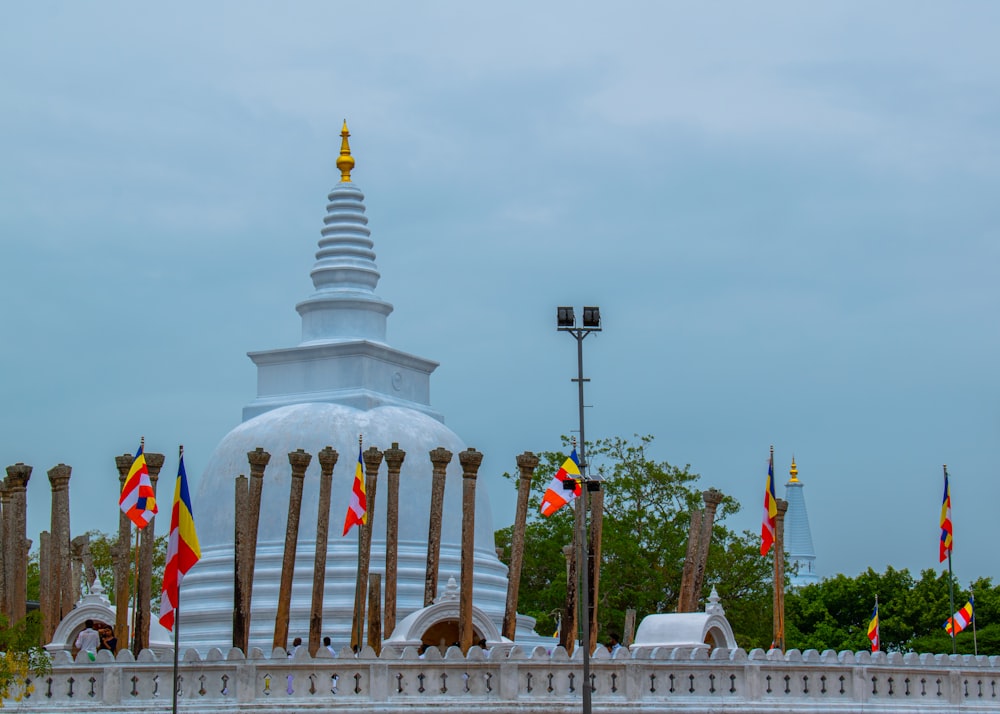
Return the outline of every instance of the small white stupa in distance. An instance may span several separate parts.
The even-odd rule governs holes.
[[[798,587],[819,582],[820,578],[816,569],[816,556],[813,545],[804,495],[803,484],[798,478],[798,470],[793,456],[790,471],[790,478],[785,487],[785,499],[788,504],[785,520],[785,547],[791,565],[797,567],[797,572],[790,576],[791,586]]]
[[[320,467],[316,454],[329,444],[340,453],[333,479],[322,632],[340,646],[350,640],[358,550],[357,527],[341,537],[358,455],[358,437],[362,434],[365,446],[386,450],[395,441],[406,454],[400,476],[397,622],[423,606],[432,470],[428,452],[440,446],[454,453],[446,476],[438,587],[460,572],[462,474],[457,455],[467,447],[430,405],[430,376],[438,363],[391,348],[386,339],[386,322],[393,306],[374,294],[379,278],[362,192],[350,177],[354,166],[345,121],[338,165],[342,179],[330,192],[311,278],[315,291],[296,306],[302,321],[302,342],[295,347],[248,353],[258,368],[257,398],[243,410],[244,421],[222,440],[210,458],[196,489],[195,508],[203,559],[184,579],[180,614],[184,645],[202,649],[232,644],[234,560],[234,518],[234,478],[249,471],[247,453],[261,447],[272,455],[264,478],[253,589],[250,645],[270,651],[274,629],[290,487],[289,453],[301,448],[314,456],[305,476],[291,605],[289,639],[308,636]],[[508,569],[496,557],[485,472],[480,471],[476,499],[474,602],[500,628],[505,604]],[[385,463],[376,495],[371,562],[372,572],[385,574]],[[531,639],[534,620],[521,616],[518,633]]]

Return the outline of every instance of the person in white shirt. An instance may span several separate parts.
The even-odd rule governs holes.
[[[332,657],[336,658],[338,655],[334,647],[331,642],[331,638],[328,636],[323,637],[323,644],[330,653]]]
[[[78,651],[85,651],[91,660],[95,660],[95,654],[100,644],[100,635],[94,628],[94,621],[88,618],[85,622],[85,627],[78,635],[75,641],[75,646]]]

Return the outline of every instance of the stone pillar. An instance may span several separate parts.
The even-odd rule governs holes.
[[[6,549],[4,559],[7,572],[6,586],[8,605],[6,612],[11,623],[17,622],[26,616],[27,583],[26,520],[26,487],[32,472],[32,467],[21,463],[6,467],[7,475],[4,484],[3,512],[5,519],[4,533]]]
[[[248,633],[244,627],[248,620],[246,604],[244,599],[246,595],[243,584],[246,577],[244,570],[247,566],[247,552],[248,525],[246,516],[249,506],[249,487],[247,477],[241,474],[235,479],[234,510],[234,572],[232,646],[241,649],[245,654],[248,643]]]
[[[428,538],[428,550],[425,580],[424,607],[432,604],[437,596],[443,503],[445,490],[446,470],[453,456],[452,452],[442,447],[438,447],[429,453],[432,464],[432,481]]]
[[[704,585],[704,579],[717,509],[723,498],[723,494],[716,489],[712,488],[702,493],[705,505],[701,527],[701,535],[699,539],[699,547],[692,587],[692,601],[694,608],[690,611],[697,611],[701,593]]]
[[[627,648],[633,643],[635,631],[635,622],[637,613],[634,608],[627,608],[626,610],[622,644]]]
[[[129,646],[129,628],[130,570],[132,562],[130,543],[131,537],[131,521],[125,513],[118,509],[119,522],[118,539],[112,549],[114,576],[114,597],[116,610],[115,633],[119,649]],[[119,477],[119,495],[122,491],[132,463],[134,459],[133,455],[126,453],[114,458]]]
[[[269,462],[271,455],[259,446],[255,450],[247,453],[248,460],[250,467],[249,498],[247,518],[247,530],[244,567],[241,567],[241,587],[243,592],[244,614],[243,630],[249,639],[251,624],[253,585],[253,577],[255,566],[260,509],[265,469]]]
[[[151,619],[152,579],[152,566],[155,543],[155,528],[158,518],[154,515],[148,524],[140,530],[139,561],[139,572],[136,590],[135,625],[132,649],[136,657],[141,650],[149,648],[149,631]],[[146,452],[145,459],[155,500],[159,475],[165,460],[164,454]]]
[[[463,653],[467,654],[474,643],[474,636],[472,612],[473,599],[475,528],[476,484],[477,474],[484,455],[473,448],[469,448],[458,455],[463,472],[462,537],[459,609],[459,643]]]
[[[400,472],[406,453],[398,447],[398,442],[393,442],[391,448],[384,452],[388,475],[387,500],[385,562],[385,601],[383,617],[384,631],[389,637],[393,633],[396,623],[397,593],[399,489]],[[371,639],[371,631],[368,638]]]
[[[0,614],[6,614],[7,610],[7,591],[8,573],[6,569],[6,547],[4,522],[5,518],[5,506],[7,505],[4,480],[0,478]]]
[[[513,641],[516,633],[516,614],[522,565],[528,502],[533,474],[539,463],[539,458],[531,452],[527,451],[516,457],[519,474],[518,494],[515,517],[512,533],[511,556],[508,574],[508,589],[501,635]]]
[[[52,636],[58,624],[54,606],[53,591],[51,586],[52,570],[51,535],[49,531],[41,531],[39,547],[39,607],[41,615],[41,622],[43,643],[52,642]]]
[[[582,530],[583,508],[583,500],[582,495],[574,500],[575,513],[572,546],[572,551],[568,559],[569,566],[567,580],[566,604],[563,619],[563,629],[560,639],[560,644],[564,646],[570,655],[574,652],[578,629],[578,588],[580,560],[579,554],[580,550],[579,535]]]
[[[48,477],[51,488],[51,523],[50,528],[51,538],[50,551],[54,559],[50,565],[57,619],[56,624],[76,605],[77,599],[74,591],[70,536],[69,482],[72,468],[64,464],[59,464],[48,471]]]
[[[561,547],[566,563],[567,602],[573,602],[568,611],[566,605],[561,611],[561,617],[559,631],[559,644],[571,652],[576,636],[575,586],[570,585],[575,582],[575,547],[571,544]]]
[[[287,649],[291,592],[294,573],[302,495],[305,472],[313,457],[301,449],[288,453],[291,471],[289,503],[283,557],[273,641],[273,647],[281,647]]]
[[[368,587],[368,634],[367,643],[375,652],[377,656],[381,653],[382,631],[382,621],[380,604],[381,598],[381,575],[377,573],[371,573]]]
[[[784,519],[788,506],[787,500],[776,499],[777,511],[775,522],[775,541],[773,546],[774,566],[773,629],[773,646],[778,649],[784,651],[785,645],[784,622],[784,559],[785,555],[783,541]]]
[[[704,514],[703,510],[692,510],[690,514],[688,539],[678,598],[677,609],[678,613],[694,612],[696,599],[694,592],[694,585],[698,556],[700,552],[700,540],[703,532],[702,523]]]
[[[600,488],[589,493],[590,507],[589,540],[588,549],[589,587],[588,591],[589,627],[589,652],[593,653],[596,647],[598,634],[598,608],[601,562],[602,556],[603,514],[603,502],[604,490]],[[585,489],[596,482],[589,482],[583,485]]]
[[[370,564],[370,557],[374,520],[378,470],[382,464],[383,453],[373,446],[363,453],[366,475],[366,524],[360,526],[358,568],[355,597],[355,611],[352,629],[351,644],[358,652],[364,643],[364,628],[366,613],[366,602]]]
[[[96,574],[90,549],[89,534],[85,534],[74,537],[70,542],[73,565],[72,583],[74,599],[78,603],[84,593],[83,588],[85,583],[88,595],[96,578]]]
[[[323,601],[326,569],[333,470],[338,459],[338,452],[328,445],[318,454],[321,470],[315,546],[314,570],[308,644],[310,656],[315,656],[321,644]]]

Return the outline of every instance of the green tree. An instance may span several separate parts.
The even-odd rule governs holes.
[[[604,510],[601,577],[598,609],[600,633],[621,630],[627,608],[635,608],[639,619],[648,614],[675,610],[686,548],[691,509],[703,507],[697,473],[649,458],[653,436],[638,437],[633,441],[618,437],[587,444],[591,475],[603,478]],[[758,554],[756,540],[749,534],[736,534],[722,524],[725,518],[739,510],[738,502],[727,496],[718,509],[706,572],[704,597],[715,583],[734,628],[751,647],[770,641],[770,565]],[[573,509],[565,507],[547,519],[539,515],[540,499],[553,475],[566,457],[563,453],[545,452],[532,480],[519,610],[538,619],[538,632],[555,631],[557,614],[566,602],[566,561],[561,549],[572,542]],[[496,532],[497,543],[509,557],[511,527]],[[764,618],[767,622],[765,635],[760,624]]]
[[[47,654],[38,644],[41,636],[41,624],[39,612],[31,612],[23,619],[9,626],[6,616],[0,614],[0,708],[5,698],[20,701],[25,694],[31,694],[34,688],[30,677],[43,676],[50,668],[50,661]]]
[[[867,632],[876,596],[879,601],[880,636],[882,649],[888,651],[950,653],[952,648],[951,638],[943,627],[950,614],[948,574],[930,569],[922,571],[919,579],[914,579],[908,570],[889,567],[882,574],[870,569],[853,578],[841,574],[791,592],[786,598],[786,641],[788,646],[803,649],[865,650],[870,647]],[[975,581],[977,627],[981,623],[996,623],[1000,600],[1000,588],[994,587],[989,578]],[[1000,625],[988,624],[976,631],[979,653],[1000,653]],[[973,653],[975,648],[972,627],[957,635],[955,643],[958,653]],[[956,610],[966,603],[969,593],[956,585]]]

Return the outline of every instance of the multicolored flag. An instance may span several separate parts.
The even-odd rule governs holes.
[[[346,536],[351,527],[355,525],[363,525],[367,523],[367,511],[366,488],[362,464],[362,451],[359,445],[359,452],[352,489],[350,501],[346,514],[343,535]]]
[[[944,492],[941,513],[940,525],[941,531],[939,549],[939,562],[945,561],[953,549],[953,533],[950,492],[947,470],[945,467],[944,474]]]
[[[138,528],[142,529],[150,523],[153,517],[158,511],[155,496],[144,455],[144,441],[141,441],[140,447],[135,456],[121,493],[119,503],[121,509]]]
[[[173,630],[176,609],[179,602],[179,591],[181,582],[184,576],[200,559],[201,555],[183,458],[183,451],[181,454],[174,494],[168,543],[166,567],[164,571],[159,620],[162,626],[169,630]]]
[[[956,634],[966,628],[974,620],[974,599],[971,595],[968,603],[958,611],[944,624],[944,628],[950,634]]]
[[[581,494],[581,474],[576,449],[574,448],[571,454],[553,477],[543,497],[540,507],[540,512],[547,518]],[[570,490],[564,488],[564,481],[572,480],[576,483],[574,488]]]
[[[775,539],[777,504],[775,493],[773,462],[773,448],[769,462],[766,486],[763,507],[762,527],[761,534],[762,540],[760,550],[761,555],[765,556],[770,551]]]
[[[878,603],[876,599],[875,607],[867,631],[868,638],[871,642],[871,650],[875,652],[880,650],[879,618],[878,609]]]

